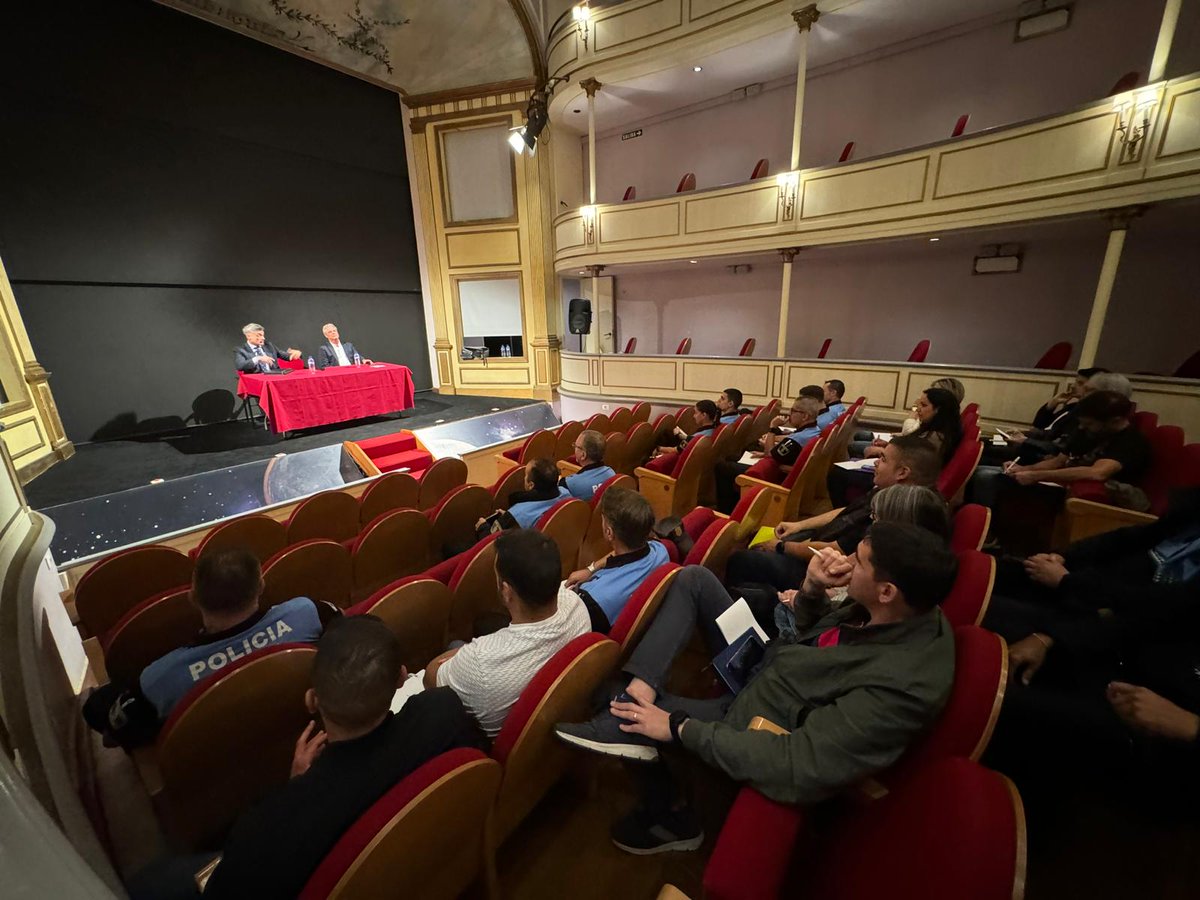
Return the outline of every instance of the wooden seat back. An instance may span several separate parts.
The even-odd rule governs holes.
[[[490,490],[494,509],[508,509],[511,504],[510,497],[514,492],[525,490],[526,470],[524,466],[514,466],[503,475],[499,477]]]
[[[553,431],[542,429],[531,435],[523,446],[518,460],[520,465],[524,465],[536,459],[545,458],[554,458],[556,453],[558,438],[557,434]]]
[[[455,489],[446,496],[433,513],[429,539],[430,551],[434,558],[447,558],[475,543],[476,526],[479,519],[490,515],[494,510],[494,501],[488,489],[478,485],[464,485]]]
[[[429,550],[431,526],[428,518],[418,510],[392,510],[382,515],[366,526],[355,544],[352,554],[353,566],[354,599],[368,597],[378,589],[402,577],[424,571],[431,563]]]
[[[299,596],[305,596],[315,601],[329,603],[342,610],[350,604],[353,590],[353,564],[350,550],[342,543],[331,540],[313,539],[289,546],[272,557],[263,567],[264,590],[260,600],[260,609],[264,610]]]
[[[411,509],[419,507],[420,482],[409,473],[389,472],[371,481],[362,494],[360,500],[360,524],[365,525],[384,513],[396,509]]]
[[[216,526],[209,531],[199,545],[191,552],[196,560],[209,553],[233,549],[244,549],[250,551],[262,564],[288,544],[286,528],[283,524],[265,515],[255,514],[232,519]]]
[[[556,437],[556,444],[554,452],[554,460],[574,461],[574,444],[579,435],[584,429],[583,423],[576,420],[566,422],[558,429]]]
[[[651,415],[651,404],[646,401],[640,401],[632,407],[631,411],[635,422],[648,422]]]
[[[144,668],[168,653],[185,645],[199,634],[203,626],[201,614],[190,600],[190,586],[182,586],[147,599],[126,613],[101,640],[107,674],[112,683],[134,688]]]
[[[540,517],[535,527],[555,541],[559,551],[563,578],[567,577],[574,569],[577,562],[580,548],[587,534],[592,515],[590,504],[572,497],[559,502]]]
[[[711,477],[714,459],[712,438],[706,436],[699,438],[693,438],[683,452],[682,466],[677,470],[672,507],[672,514],[681,516],[698,505],[698,497],[702,481],[707,477]]]
[[[74,597],[76,609],[82,623],[93,636],[101,637],[130,610],[139,604],[166,591],[190,584],[194,562],[185,554],[173,548],[159,545],[147,545],[117,552],[103,559],[86,572],[75,588]]]
[[[588,418],[583,424],[585,430],[595,430],[602,434],[606,434],[612,430],[610,418],[605,413],[597,413]]]
[[[448,457],[436,461],[426,470],[419,482],[419,488],[417,508],[423,510],[431,509],[452,489],[466,483],[468,472],[466,463],[459,459]]]
[[[422,900],[454,900],[470,887],[483,868],[490,869],[487,825],[502,777],[501,765],[474,749],[461,748],[439,755],[412,772],[376,801],[330,850],[301,891],[299,900],[346,900],[392,896],[401,885],[418,886]]]
[[[448,639],[448,624],[452,606],[452,595],[450,589],[439,581],[417,575],[406,578],[379,591],[359,608],[365,613],[379,617],[398,638],[404,655],[404,664],[411,674],[423,669],[435,657],[445,650]]]
[[[634,418],[632,410],[626,407],[620,407],[611,414],[610,419],[610,426],[613,431],[626,432],[634,425]]]
[[[639,466],[644,465],[654,447],[655,433],[654,427],[647,422],[638,421],[634,424],[626,435],[626,453],[629,464],[629,474]]]
[[[162,799],[165,824],[184,850],[192,851],[218,848],[238,815],[286,782],[297,738],[310,720],[303,698],[311,683],[311,666],[317,650],[309,645],[287,644],[269,648],[238,660],[196,685],[177,705],[160,732],[157,744],[157,761],[163,782]]]
[[[313,495],[300,502],[291,515],[286,526],[287,544],[293,544],[312,539],[322,539],[334,541],[345,541],[353,538],[358,534],[361,524],[359,499],[345,492],[338,490],[330,490]]]
[[[634,467],[628,445],[628,441],[624,432],[614,430],[605,436],[606,443],[604,458],[604,463],[620,474],[632,474]]]
[[[474,636],[476,619],[487,614],[504,614],[506,610],[501,599],[496,579],[495,565],[496,555],[495,541],[500,535],[493,535],[465,555],[450,579],[449,587],[452,597],[448,620],[449,640],[469,640]]]
[[[637,483],[631,476],[618,474],[607,480],[598,487],[590,503],[590,517],[588,527],[580,546],[577,566],[582,568],[608,553],[613,548],[604,537],[602,519],[600,508],[602,496],[610,488],[620,488],[637,491]]]

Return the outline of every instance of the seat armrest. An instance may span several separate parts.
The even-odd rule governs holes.
[[[780,896],[797,840],[805,821],[803,810],[797,806],[785,805],[769,799],[750,787],[742,787],[727,816],[704,872],[704,895],[707,900],[758,900],[762,898]]]
[[[497,464],[497,473],[498,477],[505,475],[511,469],[518,466],[520,464],[498,452],[495,456]]]
[[[755,487],[761,487],[779,493],[786,494],[790,492],[781,485],[765,481],[749,476],[743,474],[736,477],[735,483],[742,488]]]
[[[670,476],[640,466],[635,469],[634,475],[640,483],[646,481],[656,483],[660,485],[673,487],[677,480]]]
[[[1082,539],[1130,525],[1147,524],[1158,520],[1156,516],[1079,498],[1068,498],[1065,503],[1066,531],[1063,538],[1068,545]]]
[[[557,460],[557,465],[560,475],[564,477],[578,473],[581,468],[578,464],[565,460]]]
[[[195,873],[194,878],[196,886],[199,892],[203,893],[209,880],[215,869],[221,861],[222,855],[217,855],[216,857]]]
[[[751,721],[747,730],[754,731],[765,731],[777,735],[786,735],[790,733],[787,729],[761,716],[756,716]]]

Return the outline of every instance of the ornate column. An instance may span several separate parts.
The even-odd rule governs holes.
[[[795,172],[800,166],[800,147],[806,76],[809,32],[820,16],[815,2],[791,13],[800,33],[797,72],[797,78],[790,170]]]
[[[789,311],[792,269],[793,261],[801,248],[780,248],[778,252],[783,260],[783,271],[781,291],[780,317],[776,356],[783,358],[786,354],[786,346]]]
[[[1111,228],[1080,356],[1079,368],[1093,367],[1101,338],[1112,290],[1118,270],[1126,235],[1132,220],[1144,213],[1145,207],[1134,206],[1106,212]]]
[[[1163,79],[1180,11],[1182,0],[1166,0],[1159,31],[1148,76],[1148,83],[1153,83]]]
[[[594,78],[590,77],[580,82],[580,86],[585,90],[588,100],[588,151],[589,173],[589,205],[596,205],[596,172],[595,127],[594,105],[596,93],[603,85]]]

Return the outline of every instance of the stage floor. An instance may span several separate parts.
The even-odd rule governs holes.
[[[177,433],[148,438],[77,444],[75,456],[49,469],[24,488],[31,507],[38,509],[139,487],[159,478],[169,480],[267,459],[281,452],[294,453],[351,440],[358,440],[402,430],[415,430],[533,404],[529,399],[442,395],[431,392],[417,393],[414,407],[401,416],[394,415],[312,429],[286,440],[244,420],[185,429]]]

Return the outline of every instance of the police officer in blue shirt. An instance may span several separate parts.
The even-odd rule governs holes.
[[[604,437],[600,432],[593,430],[584,430],[576,439],[573,448],[576,462],[582,467],[577,473],[562,478],[560,484],[574,497],[590,502],[596,490],[607,480],[616,474],[612,468],[604,464],[606,442]]]

